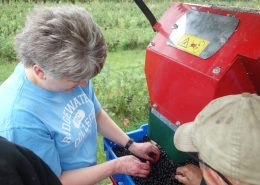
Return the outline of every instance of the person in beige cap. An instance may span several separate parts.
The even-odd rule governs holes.
[[[198,153],[198,159],[200,163],[200,173],[196,167],[191,165],[178,168],[175,178],[184,184],[200,184],[201,179],[201,172],[206,183],[212,185],[227,184],[246,185],[244,184],[260,185],[260,144],[259,140],[260,136],[260,97],[255,94],[243,93],[245,94],[231,95],[219,98],[212,101],[199,113],[193,122],[187,123],[180,126],[176,131],[174,138],[174,144],[178,150],[186,152],[194,152]]]

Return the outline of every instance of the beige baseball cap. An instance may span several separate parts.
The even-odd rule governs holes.
[[[202,160],[216,170],[225,175],[241,181],[241,182],[260,185],[260,97],[255,94],[244,93],[237,95],[231,95],[219,98],[212,101],[198,114],[193,122],[184,124],[177,128],[174,137],[174,143],[177,149],[186,152],[198,152],[201,159]]]

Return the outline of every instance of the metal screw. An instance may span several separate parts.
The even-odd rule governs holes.
[[[213,74],[219,74],[221,70],[221,67],[215,67],[213,70]]]
[[[176,123],[175,123],[177,127],[181,125],[181,122],[180,121],[176,121]]]
[[[167,40],[166,45],[171,46],[172,46],[174,45],[170,42],[168,41]]]
[[[158,105],[157,104],[153,104],[152,108],[153,107],[155,109],[157,109]]]
[[[221,36],[220,41],[220,42],[225,43],[227,39],[226,40],[225,36]]]
[[[155,43],[154,42],[150,42],[151,46],[155,46]]]
[[[172,27],[172,29],[178,29],[178,25],[176,24],[175,23]]]

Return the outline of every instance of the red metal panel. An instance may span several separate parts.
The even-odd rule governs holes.
[[[237,94],[245,92],[256,93],[256,89],[253,83],[249,77],[248,74],[248,72],[244,65],[245,59],[244,59],[240,57],[236,59],[232,66],[226,73],[219,82],[218,85],[218,86],[215,91],[216,91],[215,98],[227,95],[228,94]]]
[[[235,94],[243,92],[260,92],[260,58],[260,46],[259,42],[260,38],[260,14],[233,12],[205,7],[177,3],[172,6],[163,16],[155,28],[159,31],[147,48],[146,57],[145,69],[151,105],[156,104],[158,111],[172,122],[180,121],[182,123],[192,121],[200,110],[211,100],[218,97],[230,94]],[[236,32],[233,33],[225,45],[212,56],[205,60],[170,46],[166,44],[172,29],[172,25],[184,14],[193,7],[196,7],[198,10],[213,13],[224,15],[231,14],[235,16],[239,19],[239,24]],[[221,69],[219,73],[213,73],[213,70],[218,67]]]
[[[217,84],[215,80],[208,77],[203,74],[188,68],[187,67],[175,62],[173,62],[167,58],[159,55],[151,51],[147,50],[146,66],[145,67],[149,93],[152,105],[157,103],[158,107],[158,111],[169,119],[173,122],[179,121],[184,122],[191,121],[199,111],[203,108],[206,103],[212,99],[214,94],[214,90]]]

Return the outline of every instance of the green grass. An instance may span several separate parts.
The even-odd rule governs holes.
[[[149,100],[144,72],[144,66],[145,50],[136,50],[132,51],[122,51],[109,53],[107,62],[104,69],[102,71],[94,80],[95,91],[97,96],[103,105],[103,107],[109,114],[113,119],[117,121],[118,125],[125,131],[129,131],[137,128],[143,123],[148,121]],[[129,120],[129,125],[125,127],[124,120]]]
[[[154,34],[148,22],[133,1],[100,1],[88,1],[85,3],[75,3],[78,5],[86,8],[92,15],[94,19],[100,26],[103,31],[110,51],[134,49],[143,49],[150,41]],[[42,6],[42,3],[35,3],[15,2],[17,3],[4,4],[0,4],[0,63],[7,61],[11,61],[15,60],[15,53],[13,49],[13,39],[16,34],[20,32],[24,24],[26,15],[33,7]],[[148,3],[156,16],[160,16],[169,4],[170,0],[165,1],[149,1]],[[57,5],[57,3],[48,2],[45,6],[50,6]]]
[[[103,137],[99,135],[98,138],[98,155],[97,157],[98,161],[96,162],[101,163],[106,161],[104,149],[103,142]],[[106,179],[101,182],[97,184],[101,185],[108,185],[110,182],[109,178]]]
[[[1,64],[0,62],[0,84],[10,75],[14,68],[16,64],[16,62],[10,62],[12,63],[7,63]]]

